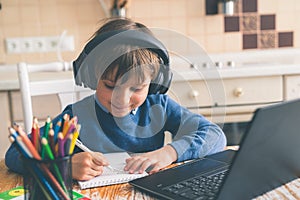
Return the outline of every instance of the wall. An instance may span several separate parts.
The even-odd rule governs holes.
[[[200,44],[208,53],[229,52],[244,51],[250,49],[279,48],[283,48],[287,46],[294,47],[300,47],[299,35],[300,33],[300,24],[295,23],[300,16],[300,1],[296,0],[274,0],[270,1],[262,0],[240,0],[240,6],[245,5],[253,7],[253,4],[246,5],[249,2],[256,2],[256,11],[244,12],[241,9],[233,16],[225,16],[221,14],[210,15],[206,15],[205,0],[131,0],[128,6],[127,16],[130,17],[151,27],[161,27],[177,31],[190,37]],[[99,25],[99,21],[106,17],[98,0],[5,0],[0,0],[2,7],[0,11],[0,63],[15,63],[19,61],[36,62],[44,62],[57,60],[57,55],[55,52],[43,53],[6,54],[4,39],[12,37],[51,36],[60,35],[65,29],[68,35],[73,35],[75,38],[75,46],[76,50],[72,52],[63,52],[62,56],[64,60],[69,61],[73,60],[78,54],[86,42]],[[279,45],[279,37],[280,33],[289,33],[288,37],[289,41],[288,45]],[[260,24],[263,16],[272,23],[268,30],[261,30]],[[248,30],[242,24],[254,18],[256,28]],[[227,23],[231,20],[234,16],[233,21],[239,19],[238,24],[238,28]],[[256,35],[256,40],[251,37],[245,40],[245,35],[251,36]],[[110,0],[104,0],[109,8],[110,6]],[[254,25],[250,21],[247,25]]]

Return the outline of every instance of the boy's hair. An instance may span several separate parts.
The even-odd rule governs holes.
[[[121,55],[115,60],[106,68],[104,72],[102,70],[100,79],[104,79],[111,78],[111,76],[116,69],[115,77],[113,81],[117,81],[118,79],[122,77],[122,82],[125,82],[128,78],[129,75],[135,75],[134,77],[138,83],[144,82],[146,74],[150,74],[153,80],[156,76],[160,67],[161,61],[158,55],[154,52],[148,49],[144,48],[137,48],[131,45],[123,45],[113,47],[117,49],[122,49],[122,52],[126,52],[125,54]],[[133,21],[129,19],[119,18],[108,20],[101,28],[97,30],[93,36],[93,38],[110,31],[117,31],[136,30],[141,31],[153,36],[152,32],[148,28],[142,24]]]
[[[127,80],[129,76],[136,78],[137,83],[141,83],[145,81],[145,77],[149,75],[151,76],[151,81],[148,94],[162,94],[166,93],[170,85],[172,78],[172,73],[169,67],[169,55],[167,50],[163,44],[158,40],[148,28],[141,24],[124,18],[115,18],[107,21],[102,27],[97,30],[78,57],[73,63],[73,71],[76,84],[96,90],[99,80],[108,78],[117,80],[122,77],[121,81],[123,82]]]

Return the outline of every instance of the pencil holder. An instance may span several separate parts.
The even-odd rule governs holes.
[[[25,200],[48,199],[58,199],[56,200],[65,199],[72,199],[72,175],[71,156],[68,156],[60,158],[56,158],[53,160],[38,160],[30,158],[23,158],[23,163],[26,168],[27,172],[23,176],[23,181],[25,192]]]

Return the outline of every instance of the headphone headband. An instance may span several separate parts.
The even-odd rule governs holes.
[[[163,62],[161,68],[165,71],[163,76],[168,76],[168,79],[171,79],[172,75],[169,69],[169,56],[167,51],[164,45],[158,40],[153,36],[148,33],[142,31],[142,30],[119,30],[106,32],[95,36],[92,40],[88,42],[79,56],[73,63],[73,69],[75,81],[77,85],[88,87],[95,90],[97,86],[98,78],[102,75],[100,74],[96,74],[95,68],[100,68],[102,73],[103,73],[108,66],[115,60],[123,54],[127,53],[125,49],[119,49],[114,47],[124,45],[129,45],[133,50],[142,49],[148,49],[156,54],[160,57]],[[154,84],[163,84],[163,86],[168,88],[171,80],[166,83],[159,82]],[[167,91],[154,91],[149,93],[164,93]]]

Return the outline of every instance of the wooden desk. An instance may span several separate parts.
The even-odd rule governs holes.
[[[89,189],[81,190],[78,185],[74,185],[74,190],[87,196],[94,199],[103,199],[107,200],[116,199],[137,200],[141,199],[146,200],[152,200],[156,199],[152,197],[135,189],[129,184],[116,184],[118,185],[107,186]],[[276,189],[256,198],[258,200],[270,200],[268,199],[276,200],[274,199],[283,200],[300,199],[300,178],[295,180]],[[0,193],[13,188],[17,186],[23,185],[23,181],[22,176],[15,173],[9,171],[5,165],[4,160],[0,160]]]

